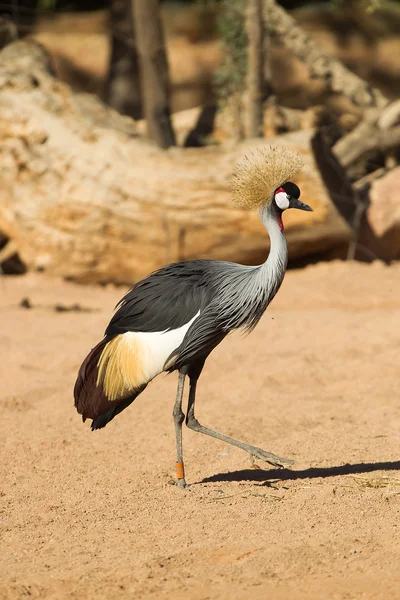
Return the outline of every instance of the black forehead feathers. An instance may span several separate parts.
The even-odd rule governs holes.
[[[288,195],[297,199],[300,197],[300,190],[298,186],[292,182],[286,182],[281,186]]]

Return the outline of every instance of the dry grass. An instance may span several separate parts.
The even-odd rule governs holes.
[[[358,487],[363,488],[372,488],[376,489],[381,488],[395,487],[396,486],[400,488],[400,479],[388,476],[381,476],[372,478],[363,476],[353,476],[353,479],[356,483]],[[396,494],[400,494],[400,490],[395,492]]]

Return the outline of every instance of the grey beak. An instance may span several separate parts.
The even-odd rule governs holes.
[[[290,208],[294,208],[306,211],[313,211],[313,209],[308,205],[302,202],[298,199],[291,197],[289,206]]]

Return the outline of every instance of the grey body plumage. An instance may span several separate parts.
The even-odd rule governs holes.
[[[183,368],[199,358],[205,358],[226,335],[237,328],[250,331],[254,328],[281,285],[287,265],[287,249],[286,238],[280,230],[274,214],[276,208],[273,204],[271,208],[261,209],[261,218],[269,232],[271,240],[271,251],[266,262],[259,266],[246,266],[230,262],[201,260],[176,263],[159,270],[134,286],[122,300],[106,331],[106,336],[111,336],[129,331],[163,331],[179,327],[186,323],[199,313],[198,317],[188,330],[180,346],[176,348],[166,362],[169,371]]]
[[[183,467],[181,429],[184,418],[181,405],[185,376],[189,375],[190,387],[186,424],[194,430],[210,435],[246,450],[252,458],[256,457],[275,465],[290,462],[258,448],[239,442],[200,425],[194,415],[196,385],[207,357],[229,332],[238,329],[252,331],[281,286],[287,266],[288,250],[282,222],[282,213],[287,208],[312,209],[298,200],[300,192],[295,184],[282,182],[275,190],[271,199],[260,205],[260,217],[270,236],[270,251],[266,262],[256,267],[221,261],[198,260],[175,263],[160,269],[135,285],[119,303],[102,340],[90,353],[80,369],[74,391],[76,408],[83,418],[92,418],[92,429],[102,428],[133,401],[145,388],[151,379],[162,370],[179,372],[178,391],[173,413],[177,440],[178,484],[185,487]],[[277,181],[282,171],[280,164],[266,183],[261,170],[255,172],[261,181],[251,182],[256,188]],[[159,360],[164,348],[166,353],[158,370],[145,362],[152,355]],[[245,205],[250,207],[251,199],[258,194],[248,194]],[[141,369],[133,369],[131,360],[136,360]],[[249,165],[245,162],[245,176],[249,178]],[[239,180],[239,187],[243,188],[243,181]],[[277,153],[272,158],[276,161]]]

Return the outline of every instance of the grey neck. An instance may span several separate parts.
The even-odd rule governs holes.
[[[258,322],[267,307],[277,292],[282,282],[287,265],[288,251],[285,237],[279,226],[278,217],[275,207],[271,206],[260,208],[260,217],[269,234],[270,240],[270,251],[266,262],[259,266],[255,267],[244,266],[233,263],[215,263],[218,274],[218,292],[215,301],[219,322],[226,331],[238,328],[253,329]]]
[[[272,203],[268,206],[261,206],[259,212],[261,220],[268,232],[270,239],[270,251],[266,261],[258,269],[258,276],[272,294],[271,300],[279,288],[283,280],[287,266],[288,256],[288,251],[286,238],[283,231],[281,231],[278,220],[277,210]]]

